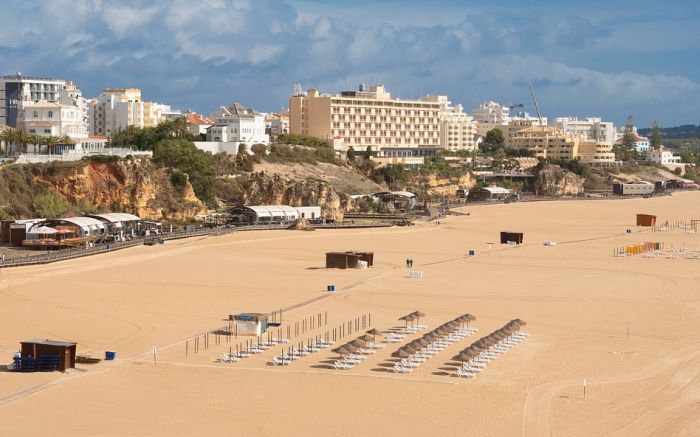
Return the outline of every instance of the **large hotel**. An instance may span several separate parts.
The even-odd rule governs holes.
[[[310,89],[305,93],[297,92],[289,99],[290,123],[290,132],[325,139],[332,140],[336,149],[345,151],[351,147],[356,150],[363,151],[369,147],[381,157],[420,157],[432,155],[441,148],[440,133],[440,114],[444,101],[406,100],[392,98],[382,85],[374,85],[368,89],[361,84],[358,91],[345,91],[338,95],[321,94],[318,89]]]

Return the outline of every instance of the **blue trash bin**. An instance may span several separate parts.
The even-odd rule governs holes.
[[[112,351],[106,351],[105,354],[105,360],[114,360],[116,357],[116,352]]]
[[[475,256],[475,251],[473,250],[469,250],[468,252],[469,256]]]
[[[334,292],[335,290],[335,285],[328,285],[327,287],[327,291],[330,292]]]

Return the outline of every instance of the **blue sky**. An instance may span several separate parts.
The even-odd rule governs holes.
[[[665,126],[700,122],[697,112],[700,90],[700,2],[673,0],[663,2],[594,0],[570,2],[549,0],[489,1],[397,1],[177,0],[167,1],[141,0],[4,0],[1,7],[4,25],[0,27],[0,57],[3,72],[73,79],[87,96],[96,96],[103,87],[141,87],[145,98],[208,114],[219,105],[237,101],[262,111],[275,111],[285,106],[294,82],[333,93],[362,84],[383,83],[392,94],[406,98],[427,93],[444,93],[468,110],[486,100],[521,103],[534,113],[527,82],[534,81],[543,115],[601,116],[620,125],[630,113],[641,127],[656,119]]]

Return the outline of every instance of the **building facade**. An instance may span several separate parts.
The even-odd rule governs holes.
[[[290,124],[290,132],[333,141],[335,149],[345,153],[350,147],[358,151],[369,148],[379,156],[384,156],[395,148],[403,148],[412,156],[424,156],[433,154],[440,149],[440,119],[441,103],[435,102],[392,98],[382,85],[373,85],[368,89],[362,84],[357,91],[344,91],[338,95],[322,94],[318,89],[310,89],[305,93],[299,93],[289,98]]]
[[[134,88],[107,88],[95,99],[89,103],[89,134],[110,137],[116,132],[129,126],[146,127],[155,127],[161,121],[182,115],[181,113],[167,105],[142,100],[141,90]]]
[[[55,102],[40,101],[38,102],[28,102],[23,105],[18,121],[18,125],[27,130],[30,134],[34,134],[47,137],[51,136],[58,137],[66,135],[75,139],[88,138],[87,125],[87,121],[81,108],[73,105],[66,105]]]
[[[440,104],[440,110],[438,115],[440,127],[440,147],[445,150],[454,152],[457,151],[472,151],[476,149],[476,124],[471,115],[464,113],[462,105],[458,105],[452,106],[446,95],[430,95],[421,98],[420,101],[437,102]]]
[[[59,79],[25,76],[20,73],[0,77],[0,123],[15,128],[19,128],[18,122],[23,105],[33,102],[44,101],[54,103],[58,102],[61,98],[60,93],[66,86],[67,81]]]
[[[517,148],[523,148],[527,149],[537,158],[548,159],[546,158],[568,160],[577,159],[579,152],[579,144],[580,140],[567,135],[553,127],[547,126],[534,126],[519,131],[512,140],[512,147]]]
[[[615,128],[612,122],[601,121],[601,118],[594,117],[585,118],[580,120],[575,117],[557,117],[553,125],[567,135],[578,138],[583,141],[612,146],[616,139],[616,133]]]
[[[681,165],[681,157],[675,155],[664,147],[660,145],[659,149],[651,150],[647,156],[647,160],[658,164],[665,165]]]
[[[289,114],[284,112],[280,113],[271,113],[266,115],[265,118],[266,133],[272,137],[276,137],[282,134],[286,134],[290,133],[290,123]]]
[[[214,142],[230,142],[241,143],[251,146],[255,144],[269,144],[269,136],[266,132],[265,123],[265,116],[261,113],[237,103],[227,106],[222,106],[216,111],[211,114],[211,117],[216,123],[207,130],[207,141]]]

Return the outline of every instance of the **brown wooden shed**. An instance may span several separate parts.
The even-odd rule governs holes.
[[[366,261],[369,268],[373,265],[373,252],[361,252],[347,251],[345,252],[330,252],[326,253],[326,268],[336,268],[345,269],[358,267],[359,261]]]
[[[517,244],[522,244],[523,242],[523,233],[511,232],[507,232],[505,231],[500,233],[500,243],[503,244],[507,244],[511,241],[516,243]]]
[[[58,357],[57,366],[57,370],[64,371],[69,368],[74,368],[76,360],[76,343],[70,342],[53,341],[45,339],[34,339],[21,342],[21,358],[33,358],[40,361],[44,358],[49,358]]]
[[[650,227],[655,226],[656,222],[656,216],[654,215],[642,214],[637,214],[636,217],[636,224],[637,226],[641,226]]]

